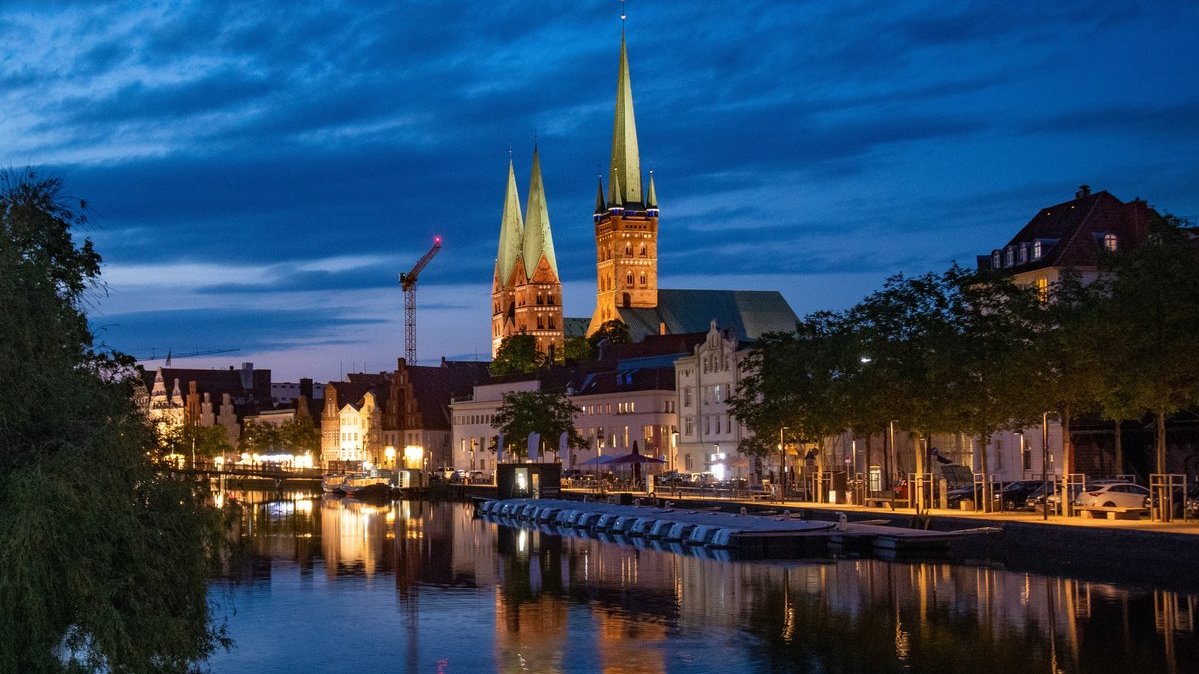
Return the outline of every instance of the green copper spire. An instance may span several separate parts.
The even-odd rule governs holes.
[[[614,165],[610,171],[609,192],[608,207],[619,207],[623,208],[624,202],[622,196],[621,183],[618,169]]]
[[[515,179],[513,163],[510,156],[507,187],[502,216],[499,246],[497,256],[497,272],[501,285],[507,285],[509,281],[516,262],[520,255],[524,227],[519,202],[519,198]]]
[[[656,209],[658,206],[654,181],[653,172],[651,169],[650,174],[648,192],[645,205],[649,209]]]
[[[620,194],[622,204],[641,204],[641,185],[640,162],[626,44],[622,29],[622,33],[612,148],[611,165],[615,173],[619,174],[621,189]]]
[[[527,218],[523,236],[523,256],[526,274],[531,278],[542,255],[544,255],[556,279],[558,275],[548,212],[543,184],[538,151],[535,146],[526,212]]]

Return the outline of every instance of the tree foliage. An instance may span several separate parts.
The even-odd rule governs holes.
[[[564,431],[568,434],[568,446],[575,448],[585,448],[587,443],[574,426],[574,416],[581,411],[564,394],[532,391],[506,393],[491,425],[504,434],[504,449],[522,457],[526,455],[528,438],[533,433],[539,433],[544,447],[557,452],[559,438]]]
[[[71,230],[85,223],[86,204],[68,205],[59,180],[28,170],[0,175],[0,375],[5,394],[0,400],[0,513],[0,671],[64,671],[70,669],[118,671],[183,671],[224,642],[223,632],[211,620],[206,590],[220,538],[218,512],[208,507],[204,484],[160,470],[153,460],[158,450],[154,431],[133,402],[134,372],[130,358],[95,351],[83,310],[88,294],[98,287],[100,258],[89,241],[76,245]]]
[[[245,421],[238,448],[243,452],[264,454],[273,453],[289,453],[320,452],[320,434],[307,415],[300,415],[294,419],[281,424],[274,424],[263,422]]]
[[[627,324],[618,319],[612,319],[601,324],[595,332],[587,337],[587,341],[591,347],[593,353],[599,353],[601,343],[606,341],[606,345],[624,344],[631,343],[632,339]]]
[[[534,371],[546,365],[546,357],[538,351],[535,337],[527,334],[516,334],[503,339],[495,357],[490,366],[490,374],[495,376],[526,373]]]
[[[209,459],[230,452],[234,449],[223,426],[198,426],[191,423],[171,427],[161,433],[158,439],[160,450],[165,454],[176,454],[188,456],[194,451],[197,459]]]

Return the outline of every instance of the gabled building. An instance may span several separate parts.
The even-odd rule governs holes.
[[[351,374],[347,376],[348,381],[330,382],[325,385],[324,405],[321,416],[321,462],[327,469],[357,469],[368,463],[381,466],[384,459],[383,420],[389,389],[390,375],[386,373],[378,374]]]
[[[1101,256],[1106,252],[1116,252],[1137,246],[1146,239],[1149,221],[1155,215],[1146,202],[1139,199],[1124,203],[1106,191],[1092,193],[1089,186],[1082,185],[1071,200],[1043,208],[1005,245],[978,259],[978,269],[999,271],[1010,275],[1018,282],[1033,285],[1044,291],[1068,269],[1088,283],[1097,276]]]
[[[452,396],[456,393],[469,392],[472,386],[488,379],[488,363],[444,360],[437,366],[408,365],[402,357],[389,384],[390,389],[384,419],[384,446],[393,448],[397,457],[405,457],[407,448],[419,448],[419,456],[428,459],[428,467],[433,468],[454,465],[451,447],[452,429],[450,405]]]
[[[674,364],[680,430],[677,448],[679,470],[685,472],[713,472],[717,477],[746,475],[750,469],[749,460],[738,453],[740,442],[748,432],[730,413],[728,400],[745,374],[740,366],[751,345],[742,340],[735,329],[718,327],[717,321],[712,320],[703,342],[695,347],[691,354],[677,359]]]
[[[202,426],[222,425],[230,442],[235,446],[240,436],[240,420],[271,408],[271,371],[267,369],[255,369],[252,363],[244,363],[237,369],[231,366],[227,369],[159,368],[155,372],[143,371],[143,382],[149,390],[144,402],[149,418],[161,428],[191,424]],[[171,393],[166,391],[170,381]]]
[[[562,287],[558,270],[538,152],[535,148],[526,212],[528,221],[522,221],[513,164],[509,163],[508,181],[501,223],[500,241],[493,280],[492,355],[496,354],[503,339],[518,334],[527,334],[535,337],[538,351],[544,354],[561,354],[564,343],[564,325],[562,311]]]

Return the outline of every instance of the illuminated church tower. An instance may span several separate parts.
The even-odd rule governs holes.
[[[597,304],[586,333],[592,334],[606,321],[620,318],[619,308],[654,308],[658,306],[657,250],[659,212],[652,172],[646,190],[642,182],[633,100],[625,36],[622,29],[608,190],[600,179],[593,219],[597,249]]]
[[[556,260],[538,152],[535,148],[526,211],[528,220],[522,223],[513,166],[510,159],[508,184],[501,225],[500,242],[493,285],[492,350],[493,358],[504,338],[516,334],[528,334],[535,337],[539,353],[560,357],[563,352],[564,338],[562,307],[562,288]]]

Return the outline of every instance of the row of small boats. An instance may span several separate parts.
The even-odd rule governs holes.
[[[327,474],[322,477],[322,490],[326,493],[351,496],[387,495],[395,486],[394,474],[390,471],[384,470],[372,470],[374,471]]]
[[[550,524],[582,530],[717,548],[736,548],[740,538],[748,534],[780,535],[813,533],[832,530],[838,523],[806,521],[794,518],[788,513],[772,513],[748,514],[744,508],[738,513],[719,512],[716,508],[676,509],[670,506],[665,507],[633,505],[625,506],[608,503],[534,499],[507,499],[486,501],[478,505],[478,512],[488,519]]]

